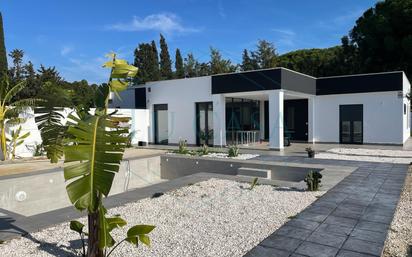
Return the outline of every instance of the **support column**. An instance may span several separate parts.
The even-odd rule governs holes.
[[[308,142],[311,143],[315,143],[316,139],[315,132],[315,99],[314,97],[310,97],[308,100]]]
[[[212,95],[213,103],[213,130],[214,146],[222,146],[220,147],[226,146],[226,120],[225,113],[226,115],[225,99],[224,95],[220,94],[216,94],[218,95]]]
[[[276,90],[269,92],[269,130],[270,128],[269,135],[269,145],[270,149],[281,150],[284,148],[284,115],[283,117],[284,109],[284,92],[279,90]]]
[[[259,103],[260,104],[259,109],[260,127],[260,139],[263,140],[265,139],[265,116],[264,105],[265,101],[264,100],[260,100]]]

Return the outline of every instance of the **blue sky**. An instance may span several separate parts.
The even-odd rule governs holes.
[[[36,65],[56,66],[64,78],[70,81],[84,79],[93,82],[104,82],[108,74],[100,65],[104,60],[104,54],[113,50],[129,61],[133,61],[133,51],[138,43],[155,39],[158,43],[159,33],[164,33],[173,59],[175,47],[179,47],[184,55],[191,51],[201,61],[208,60],[210,45],[222,51],[223,56],[237,63],[241,61],[241,52],[244,48],[254,49],[258,39],[264,39],[274,42],[279,53],[305,48],[322,48],[340,44],[340,38],[352,28],[357,18],[366,10],[377,2],[372,0],[315,0],[311,1],[295,0],[282,1],[258,0],[128,0],[115,1],[101,0],[73,0],[67,1],[45,0],[1,0],[0,7],[3,17],[7,50],[22,49],[26,52],[26,60],[30,60]]]

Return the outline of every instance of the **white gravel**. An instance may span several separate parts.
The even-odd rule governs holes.
[[[397,208],[394,218],[391,224],[391,228],[388,235],[385,245],[383,257],[401,257],[410,256],[410,252],[408,256],[409,249],[412,244],[412,180],[412,174],[409,170],[409,172],[406,179],[404,188],[399,202]]]
[[[260,156],[257,154],[239,154],[238,156],[234,157],[229,157],[228,154],[224,153],[210,153],[206,155],[203,155],[203,157],[221,158],[227,158],[239,160],[246,160],[254,158]]]
[[[153,224],[157,226],[151,234],[152,248],[142,247],[137,249],[130,245],[124,244],[118,248],[113,256],[152,256],[185,257],[208,256],[212,257],[229,256],[242,256],[287,221],[289,217],[295,215],[315,200],[322,192],[308,192],[298,191],[286,188],[277,188],[266,185],[258,185],[252,190],[248,189],[250,185],[227,180],[212,179],[193,185],[181,188],[154,199],[145,199],[109,210],[109,214],[120,214],[131,224]],[[0,245],[1,256],[68,256],[72,251],[70,245],[80,246],[72,241],[78,238],[76,234],[70,231],[67,222],[33,234],[31,239],[24,238],[12,240]],[[120,239],[126,228],[113,233],[115,238]]]
[[[234,157],[229,157],[227,153],[219,153],[215,152],[213,153],[209,153],[205,155],[201,155],[201,157],[220,158],[226,159],[245,160],[251,159],[260,156],[257,154],[239,154],[238,156]],[[174,152],[169,152],[166,154],[171,155],[182,155],[184,154],[173,153]],[[189,154],[185,154],[187,156],[195,156],[190,154]]]
[[[348,160],[359,161],[382,162],[390,163],[409,164],[412,160],[412,151],[394,150],[372,149],[348,148],[334,148],[325,152],[317,153],[314,158],[325,159]]]

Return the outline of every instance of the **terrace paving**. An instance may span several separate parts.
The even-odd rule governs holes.
[[[245,257],[291,256],[336,257],[362,257],[381,256],[390,225],[398,203],[408,169],[407,165],[383,163],[377,163],[310,159],[299,157],[262,156],[256,159],[276,161],[282,160],[287,161],[300,161],[306,163],[319,163],[340,165],[358,166],[358,168],[320,198],[280,228],[245,255]]]

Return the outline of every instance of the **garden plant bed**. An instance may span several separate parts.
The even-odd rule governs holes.
[[[239,154],[238,156],[234,157],[229,157],[227,153],[218,152],[214,152],[203,155],[199,155],[195,152],[193,152],[186,154],[182,154],[174,152],[169,152],[166,154],[170,155],[195,156],[213,158],[224,159],[243,160],[247,160],[252,159],[259,156],[258,154]]]
[[[315,158],[324,159],[348,160],[359,161],[379,162],[384,163],[390,163],[409,164],[412,160],[412,151],[396,150],[371,149],[349,148],[334,148],[325,152],[317,153]]]
[[[168,192],[157,198],[148,198],[108,210],[112,214],[121,213],[130,225],[143,223],[156,225],[156,229],[151,234],[152,248],[141,247],[137,249],[127,244],[120,246],[112,256],[238,256],[242,256],[295,215],[312,203],[323,192],[309,192],[266,185],[258,185],[250,191],[250,184],[220,179],[211,179]],[[19,239],[12,240],[0,245],[1,256],[65,256],[75,253],[80,254],[80,243],[76,233],[70,231],[66,222]],[[118,240],[123,233],[122,229],[113,234]],[[72,250],[72,246],[76,246],[77,250]]]

